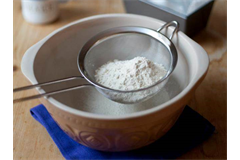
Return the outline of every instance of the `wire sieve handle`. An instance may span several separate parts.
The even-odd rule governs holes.
[[[74,90],[79,89],[85,87],[92,86],[94,85],[88,84],[83,84],[85,85],[80,85],[72,87],[67,88],[54,91],[36,95],[22,98],[13,100],[13,103],[25,101],[38,98],[45,96],[47,96],[61,93]],[[27,90],[37,87],[46,86],[59,83],[73,80],[77,79],[81,79],[84,78],[80,76],[78,77],[70,77],[46,82],[33,85],[26,86],[18,88],[13,89],[13,92],[17,92],[25,90]]]
[[[159,32],[165,28],[169,27],[170,26],[175,26],[175,28],[171,35],[169,39],[172,40],[172,39],[174,35],[179,29],[179,23],[176,21],[172,21],[170,22],[169,22],[165,24],[161,27],[158,29],[157,28],[157,32]]]

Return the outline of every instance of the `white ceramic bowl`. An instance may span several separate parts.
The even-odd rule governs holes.
[[[178,63],[176,68],[162,91],[150,99],[142,103],[133,105],[125,105],[110,101],[93,88],[86,88],[40,99],[51,114],[54,119],[67,134],[78,142],[84,145],[94,149],[106,151],[125,151],[135,149],[150,144],[165,134],[174,124],[183,110],[185,106],[206,74],[208,68],[209,62],[208,56],[204,49],[188,37],[183,32],[178,32],[177,36],[174,36],[173,41],[178,51],[179,57]],[[80,75],[77,66],[77,56],[81,48],[89,38],[102,31],[113,27],[124,26],[141,26],[156,29],[166,23],[149,17],[127,14],[107,14],[105,15],[99,15],[79,20],[63,27],[55,31],[29,49],[25,54],[22,61],[22,71],[32,84],[72,76]],[[85,83],[85,80],[76,80],[76,81],[37,89],[41,93],[52,90],[58,89]],[[163,32],[168,35],[173,31],[173,27]]]

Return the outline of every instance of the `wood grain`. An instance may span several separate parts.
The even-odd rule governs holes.
[[[227,69],[226,34],[227,20],[226,22],[227,11],[226,7],[227,3],[226,0],[217,0],[214,5],[207,28],[193,38],[195,40],[205,48],[211,59],[210,67],[207,76],[196,92],[190,104],[190,106],[201,114],[216,126],[216,133],[206,141],[180,157],[180,159],[226,159],[227,133],[227,122],[226,118],[227,104],[227,83]],[[121,0],[84,0],[72,1],[68,3],[59,5],[61,10],[59,19],[54,23],[46,25],[35,25],[27,23],[23,18],[21,12],[21,5],[20,0],[14,0],[13,7],[13,29],[14,40],[13,79],[13,88],[30,84],[21,72],[20,66],[23,55],[27,49],[53,31],[62,26],[75,20],[98,14],[111,13],[120,13],[124,12],[123,4]],[[29,109],[41,103],[37,100],[14,104],[13,121],[13,131],[14,135],[13,140],[14,142],[13,147],[14,159],[28,159],[32,160],[43,159],[64,159],[45,129],[30,116]],[[14,94],[14,98],[18,98],[29,95],[34,94],[34,91],[25,91],[20,93]]]

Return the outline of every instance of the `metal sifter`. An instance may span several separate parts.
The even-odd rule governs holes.
[[[13,92],[16,92],[33,88],[69,81],[76,79],[83,78],[90,83],[86,84],[54,91],[28,97],[12,100],[15,102],[19,102],[61,93],[91,86],[96,88],[103,95],[111,100],[121,103],[129,104],[141,102],[151,97],[159,92],[163,87],[176,66],[178,58],[177,51],[171,40],[178,30],[179,26],[178,22],[173,21],[163,25],[162,27],[156,30],[142,27],[126,27],[126,26],[109,29],[98,34],[89,40],[83,47],[78,54],[77,63],[81,76],[77,77],[70,77],[47,82],[14,89]],[[148,87],[135,90],[130,90],[126,91],[113,89],[107,87],[100,84],[95,81],[95,72],[99,67],[108,62],[116,59],[119,60],[129,60],[138,56],[145,57],[155,63],[158,63],[163,65],[167,71],[166,75],[161,78],[158,82]],[[169,38],[160,32],[165,28],[172,25],[176,27]]]

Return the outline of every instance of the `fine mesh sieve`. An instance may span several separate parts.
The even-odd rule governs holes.
[[[148,28],[140,27],[120,27],[109,29],[98,34],[89,40],[83,47],[79,53],[77,61],[78,67],[82,77],[71,77],[57,80],[34,85],[14,89],[14,93],[15,92],[32,88],[37,87],[44,86],[71,80],[75,79],[82,78],[86,79],[90,84],[81,85],[56,91],[46,93],[24,98],[13,100],[16,102],[38,98],[43,96],[47,96],[60,93],[77,89],[84,87],[93,86],[102,94],[106,97],[116,102],[129,104],[133,103],[137,103],[145,100],[151,97],[160,91],[166,83],[170,75],[173,71],[176,66],[178,57],[176,48],[175,47],[171,40],[173,36],[177,31],[179,26],[177,21],[173,21],[168,23],[167,23],[157,30],[153,30]],[[95,81],[95,71],[100,67],[110,61],[115,60],[129,60],[136,57],[144,57],[150,60],[155,63],[162,64],[167,71],[166,75],[163,76],[159,81],[152,85],[148,87],[135,90],[130,90],[126,91],[113,89],[107,87],[100,84]],[[176,26],[171,36],[168,38],[160,32],[163,29],[172,25]]]

